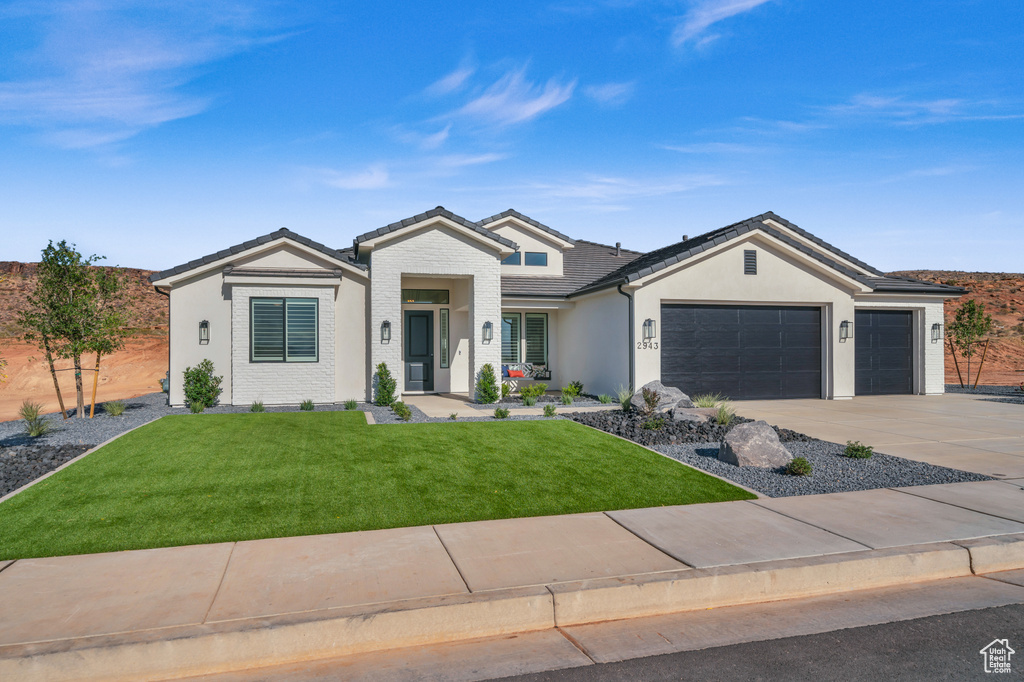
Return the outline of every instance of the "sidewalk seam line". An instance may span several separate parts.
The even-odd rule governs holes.
[[[778,510],[758,504],[762,508],[807,525],[818,529],[844,539],[848,540],[871,550],[880,549],[869,545],[865,543],[810,522],[790,515]],[[757,504],[759,500],[745,500],[750,504]],[[784,499],[782,498],[768,498],[771,499]]]
[[[671,559],[680,563],[689,568],[696,568],[696,566],[690,564],[666,550],[659,547],[641,536],[640,535],[611,516],[609,512],[606,511],[601,513],[645,544],[653,548]],[[665,571],[656,571],[660,573]]]
[[[431,528],[442,546],[463,582],[467,590],[471,594],[475,593],[470,587],[457,562],[454,558],[451,552],[447,547],[437,530],[436,526],[431,525]]]
[[[225,580],[230,563],[233,556],[233,552],[237,545],[237,542],[233,542],[229,554],[227,561],[225,563],[220,580],[208,607],[201,622],[202,624],[206,624],[213,606],[214,605]]]
[[[572,636],[560,627],[556,625],[555,630],[560,634],[593,663],[596,664],[598,663],[582,644]]]
[[[954,503],[935,499],[906,490],[893,488],[886,488],[895,492],[911,495],[918,498],[940,503],[956,508],[1016,523],[1022,523],[1018,520],[989,512],[982,511]],[[1012,535],[1018,533],[1001,533],[995,535]],[[975,538],[963,538],[960,540],[973,539]],[[988,481],[974,481],[977,482],[990,482]],[[980,537],[992,537],[990,536],[977,536]],[[998,479],[993,479],[993,481],[998,481]]]
[[[2,567],[0,567],[0,573],[1,573],[15,564],[19,560],[12,560],[11,562],[6,565]]]

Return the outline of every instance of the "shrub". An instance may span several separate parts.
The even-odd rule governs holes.
[[[716,423],[722,426],[727,426],[731,424],[735,417],[735,412],[731,406],[727,403],[724,402],[718,405],[718,408],[714,418]]]
[[[519,391],[521,398],[533,397],[535,400],[541,396],[547,391],[548,387],[547,383],[535,383],[521,387]]]
[[[36,403],[29,400],[24,400],[18,412],[19,416],[27,422],[35,420],[39,418],[43,407],[42,403]]]
[[[510,383],[502,382],[501,387],[501,398],[504,399],[508,397],[512,392],[512,387]]]
[[[358,409],[358,404],[356,400],[352,399],[345,401],[344,405],[346,410],[354,410]]]
[[[662,417],[655,417],[649,419],[642,423],[642,428],[649,430],[659,430],[664,427],[666,420]]]
[[[556,417],[556,406],[550,403],[544,406],[544,417]]]
[[[494,412],[494,417],[497,419],[507,419],[510,415],[510,411],[506,408],[497,408]]]
[[[785,472],[790,475],[797,476],[807,476],[812,474],[812,465],[805,457],[796,457],[789,462],[785,468]]]
[[[858,441],[847,441],[844,453],[845,456],[850,458],[865,459],[870,458],[873,454],[873,448],[874,447],[862,444]]]
[[[703,394],[697,395],[692,398],[695,407],[700,408],[715,408],[722,400],[722,396],[717,393],[713,394]]]
[[[314,411],[315,405],[313,401],[308,398],[300,403],[300,410],[305,411]]]
[[[263,401],[253,401],[250,407],[250,413],[262,413],[266,411]]]
[[[631,408],[631,400],[634,393],[631,387],[619,386],[617,389],[616,394],[617,400],[623,412],[628,412]]]
[[[527,396],[522,399],[524,406],[532,406],[536,405],[537,398],[532,396]]]
[[[481,369],[479,377],[476,385],[477,401],[485,404],[496,402],[499,398],[499,390],[497,385],[497,381],[493,365],[486,363]]]
[[[412,417],[411,409],[402,401],[394,401],[391,406],[395,414],[403,421],[409,421]]]
[[[646,388],[642,388],[642,395],[644,403],[644,413],[650,415],[654,413],[660,401],[660,397],[659,392]]]
[[[187,367],[184,373],[184,385],[185,403],[193,413],[198,413],[209,407],[214,407],[222,391],[221,384],[223,377],[214,375],[214,364],[208,359],[204,359],[195,367]]]
[[[375,400],[375,404],[379,406],[390,406],[395,402],[396,398],[395,394],[397,387],[397,382],[392,376],[386,364],[382,362],[378,364],[376,372],[377,386]]]
[[[563,405],[571,405],[573,402],[573,396],[571,392],[566,392],[568,391],[563,387],[561,395],[561,400],[560,400]]]
[[[449,415],[449,419],[454,421],[458,419],[458,413],[452,413]]]
[[[105,413],[111,416],[119,416],[123,415],[127,407],[124,401],[120,400],[116,400],[112,401],[107,401],[103,406]]]
[[[26,433],[31,437],[38,437],[44,435],[50,431],[50,424],[41,414],[43,408],[42,404],[25,400],[19,410],[19,414],[25,422]]]
[[[584,395],[584,383],[578,380],[570,382],[568,387],[574,391],[573,395],[576,397]]]
[[[612,397],[606,394],[602,394],[598,396],[599,402],[603,404],[612,404]]]

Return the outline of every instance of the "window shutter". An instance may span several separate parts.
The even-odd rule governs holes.
[[[527,313],[525,323],[526,349],[526,362],[541,365],[547,365],[547,329],[548,317],[547,313],[536,314]]]
[[[502,352],[502,363],[520,363],[520,318],[519,314],[502,315],[502,332],[501,336]]]
[[[317,357],[317,319],[318,299],[286,299],[287,357],[288,361],[315,361]]]
[[[449,309],[442,308],[439,315],[440,319],[440,368],[449,368]]]
[[[282,299],[251,299],[252,352],[252,361],[279,361],[284,359],[284,307]]]
[[[749,275],[757,275],[757,254],[756,250],[744,250],[744,274]]]

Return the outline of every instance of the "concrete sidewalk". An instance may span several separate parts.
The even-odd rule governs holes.
[[[495,409],[498,405],[492,403],[487,405],[471,402],[466,394],[425,394],[419,395],[404,396],[404,400],[407,404],[415,406],[430,418],[447,418],[453,413],[457,413],[461,417],[492,417]],[[619,408],[616,404],[589,406],[567,405],[556,404],[556,413],[604,411]],[[543,416],[543,405],[533,407],[509,407],[512,416]]]
[[[144,679],[223,672],[395,648],[589,625],[600,622],[907,584],[1024,568],[1024,486],[1005,481],[982,482],[549,517],[504,520],[65,557],[0,562],[0,679]]]

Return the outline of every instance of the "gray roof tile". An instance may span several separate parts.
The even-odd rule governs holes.
[[[501,244],[514,249],[518,248],[516,243],[508,239],[495,234],[480,225],[455,214],[441,206],[435,208],[415,216],[398,221],[356,237],[352,242],[356,245],[374,238],[385,235],[438,216],[444,217],[468,228]]]
[[[478,221],[479,226],[484,226],[504,219],[510,217],[514,217],[555,237],[571,244],[575,244],[575,240],[519,212],[511,208],[503,212]]]

